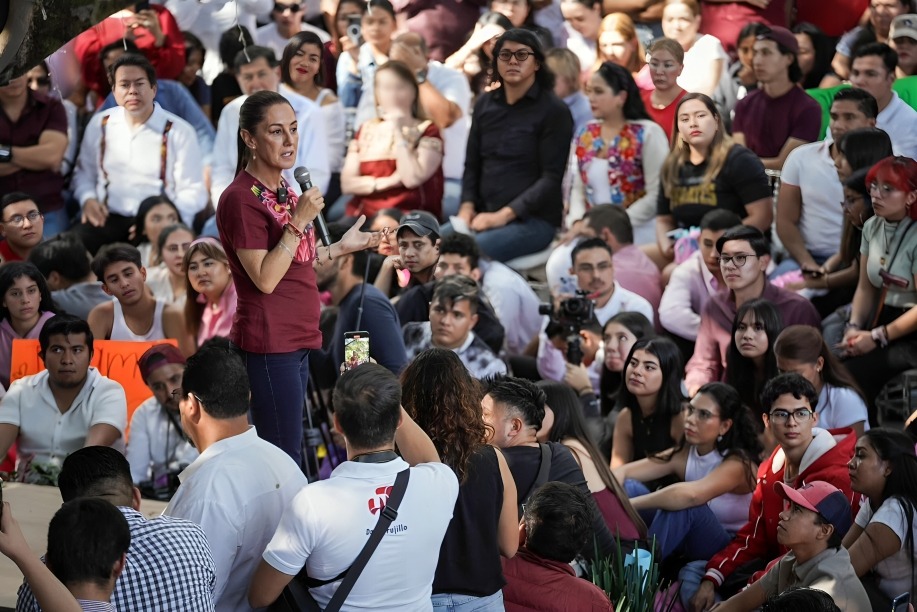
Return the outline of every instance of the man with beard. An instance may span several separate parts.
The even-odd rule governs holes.
[[[160,344],[150,348],[139,358],[138,365],[142,378],[153,394],[136,409],[131,417],[130,440],[127,450],[127,459],[130,464],[132,480],[135,485],[150,481],[154,489],[168,488],[169,474],[176,473],[197,458],[198,453],[186,439],[181,426],[178,404],[182,378],[186,362],[184,357],[176,347],[168,344]]]
[[[67,315],[58,315],[48,320],[39,335],[40,355],[47,369],[37,374],[24,377],[14,382],[0,403],[0,456],[5,456],[12,444],[19,441],[17,471],[26,481],[56,484],[56,470],[48,469],[58,465],[71,453],[85,446],[111,446],[123,449],[123,436],[127,423],[126,395],[120,384],[101,375],[98,370],[89,366],[93,352],[93,336],[88,324],[81,319]]]

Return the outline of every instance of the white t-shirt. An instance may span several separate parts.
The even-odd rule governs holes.
[[[710,35],[702,35],[684,55],[684,67],[681,75],[677,80],[677,84],[689,93],[699,91],[701,83],[706,80],[711,68],[711,64],[717,60],[722,60],[720,77],[719,81],[729,78],[727,70],[729,59],[722,45],[718,39]]]
[[[805,144],[791,151],[786,160],[781,175],[782,182],[800,188],[802,205],[799,226],[806,248],[812,255],[829,256],[837,252],[840,243],[843,217],[842,203],[843,197],[843,188],[838,178],[837,172],[830,154],[830,143],[826,141]]]
[[[310,484],[298,494],[284,514],[276,533],[264,552],[263,559],[279,572],[295,576],[305,564],[309,576],[318,580],[327,580],[335,577],[351,566],[374,528],[398,472],[409,467],[401,458],[385,463],[362,463],[347,461],[333,471],[330,479]],[[451,518],[458,492],[458,481],[451,469],[442,463],[424,463],[411,468],[410,479],[396,518],[379,544],[341,610],[431,611],[432,579],[438,562],[440,546]],[[326,607],[340,581],[310,590],[319,606]]]
[[[883,503],[873,515],[868,499],[862,504],[855,520],[855,524],[864,529],[870,523],[874,522],[885,525],[893,531],[900,540],[900,549],[889,557],[879,562],[875,567],[879,577],[879,586],[881,590],[887,597],[892,598],[906,592],[917,593],[917,583],[912,584],[911,579],[912,564],[917,564],[917,555],[909,560],[906,548],[907,522],[899,501],[893,497]],[[911,527],[917,532],[917,525]]]
[[[917,112],[901,99],[897,92],[892,91],[892,101],[878,115],[876,121],[876,127],[885,131],[891,139],[894,151],[898,155],[903,155],[917,160]]]
[[[866,406],[862,398],[852,389],[845,387],[836,387],[826,383],[820,392],[816,408],[819,420],[818,425],[825,429],[848,427],[860,421],[864,422],[864,430],[869,431],[868,413]]]

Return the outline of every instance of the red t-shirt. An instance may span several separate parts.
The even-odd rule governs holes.
[[[838,37],[857,26],[870,4],[870,0],[832,0],[830,10],[827,10],[824,0],[796,0],[796,23],[807,22],[817,25],[827,36]]]
[[[640,94],[647,112],[652,120],[662,127],[666,134],[670,144],[675,125],[675,112],[681,99],[685,96],[687,92],[682,90],[676,98],[667,107],[660,109],[653,108],[651,100],[653,91],[641,90]]]
[[[767,25],[787,27],[785,8],[786,2],[773,1],[764,10],[742,2],[702,2],[701,13],[701,32],[718,38],[729,55],[735,56],[738,35],[743,27],[750,22],[759,22]]]
[[[306,261],[295,260],[271,294],[265,294],[258,289],[243,267],[236,253],[236,249],[272,250],[283,235],[282,225],[251,188],[261,184],[253,177],[243,170],[221,195],[216,215],[220,238],[227,255],[238,299],[230,340],[245,351],[255,353],[287,353],[303,349],[319,349],[323,343],[319,326],[320,304],[311,255]],[[305,239],[314,243],[314,232],[309,228]],[[296,196],[291,193],[291,201],[295,209]]]

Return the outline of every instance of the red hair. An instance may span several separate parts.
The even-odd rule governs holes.
[[[917,160],[902,156],[891,156],[881,160],[870,169],[866,177],[866,185],[871,185],[880,181],[888,184],[906,193],[917,192]],[[909,209],[909,214],[913,219],[917,219],[917,206],[911,205]]]

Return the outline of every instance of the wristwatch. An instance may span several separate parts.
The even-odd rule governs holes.
[[[428,70],[425,67],[424,69],[418,70],[415,74],[418,85],[421,85],[427,81]]]
[[[0,145],[0,163],[8,163],[12,161],[12,155],[11,146],[5,145]]]

